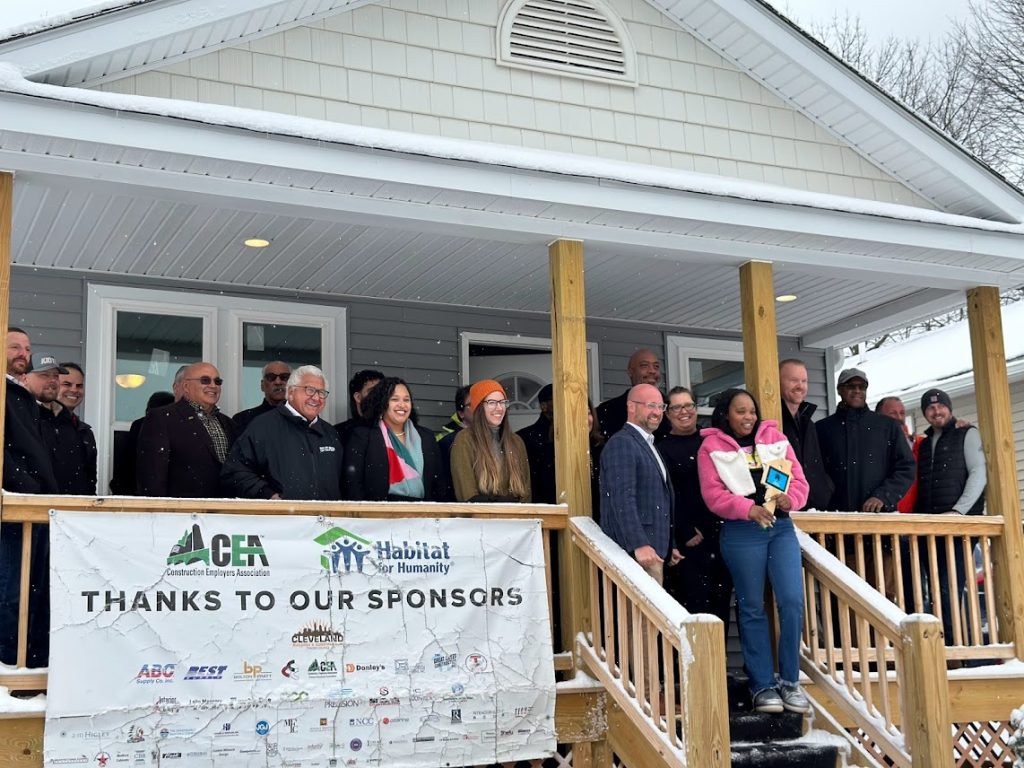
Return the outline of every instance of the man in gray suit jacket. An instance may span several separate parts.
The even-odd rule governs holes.
[[[627,424],[610,438],[602,452],[600,481],[602,530],[632,556],[659,584],[663,583],[664,564],[675,565],[683,558],[674,540],[673,521],[674,492],[664,464],[654,445],[654,434],[662,420],[665,408],[661,391],[649,384],[638,384],[627,392]]]

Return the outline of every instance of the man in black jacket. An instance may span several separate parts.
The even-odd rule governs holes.
[[[339,500],[343,461],[343,449],[335,428],[319,418],[328,397],[327,382],[322,371],[314,366],[301,366],[291,373],[287,387],[287,399],[284,404],[254,419],[232,448],[221,472],[221,482],[224,495],[245,498],[308,500]]]
[[[608,439],[627,423],[627,403],[631,389],[640,384],[648,384],[657,388],[661,381],[660,362],[656,354],[651,349],[638,349],[629,359],[626,370],[630,380],[630,387],[621,395],[601,403],[596,410],[601,433]],[[663,419],[654,433],[656,438],[664,437],[670,430],[667,419]]]
[[[555,469],[553,435],[553,389],[551,384],[547,384],[538,392],[538,403],[540,414],[536,422],[525,428],[518,430],[516,434],[523,440],[526,449],[530,472],[532,500],[536,503],[556,503]]]
[[[139,438],[136,471],[137,491],[140,495],[182,498],[215,498],[220,496],[220,470],[235,436],[233,423],[217,409],[223,382],[215,366],[205,361],[188,366],[182,378],[182,398],[172,405],[150,411],[146,414]]]
[[[807,509],[828,510],[834,486],[823,465],[816,431],[812,417],[818,406],[806,401],[808,389],[808,378],[806,364],[797,359],[785,359],[779,365],[780,391],[783,403],[782,414],[782,431],[791,444],[809,485]]]
[[[271,361],[264,366],[261,373],[260,388],[264,396],[263,402],[254,407],[235,414],[232,419],[237,435],[241,435],[249,425],[256,417],[275,409],[287,400],[287,382],[291,374],[291,367],[282,361]]]

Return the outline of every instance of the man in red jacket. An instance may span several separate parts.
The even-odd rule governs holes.
[[[912,434],[907,424],[905,407],[901,399],[895,396],[891,396],[880,399],[874,410],[881,415],[890,417],[900,423],[911,449],[915,462],[918,460],[920,444],[924,438],[920,435]],[[902,513],[913,513],[917,495],[917,479],[916,474],[912,484],[905,496],[897,503],[897,510]]]

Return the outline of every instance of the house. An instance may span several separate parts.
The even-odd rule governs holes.
[[[768,414],[778,412],[776,360],[796,356],[808,363],[813,401],[830,403],[832,373],[843,345],[961,305],[967,291],[983,286],[983,308],[991,309],[991,291],[1024,285],[1024,194],[847,67],[762,0],[232,0],[147,0],[104,4],[0,35],[0,169],[0,211],[14,207],[10,238],[0,225],[0,268],[10,261],[9,324],[29,329],[36,347],[86,362],[86,420],[96,428],[103,479],[110,476],[115,434],[139,415],[147,393],[167,387],[180,361],[215,360],[226,381],[221,407],[230,412],[253,405],[255,376],[266,359],[320,360],[333,385],[332,421],[345,418],[344,383],[356,370],[372,366],[407,379],[426,424],[439,426],[450,412],[454,388],[472,378],[474,358],[547,351],[567,320],[587,336],[571,356],[555,345],[554,373],[583,384],[566,395],[581,416],[583,391],[600,401],[622,392],[628,355],[647,346],[664,360],[666,384],[695,387],[702,404],[719,389],[746,380]],[[999,604],[1024,627],[1024,597],[1008,585]],[[582,243],[583,263],[565,257],[570,240]],[[1008,535],[1005,549],[1020,563],[1019,538]],[[1019,533],[1019,512],[1008,510],[1007,531]]]
[[[907,341],[862,353],[849,360],[849,364],[862,368],[871,378],[871,399],[873,404],[883,397],[899,396],[907,407],[908,417],[917,432],[923,432],[928,426],[920,411],[920,397],[929,389],[936,387],[946,391],[952,399],[955,416],[978,423],[978,409],[974,389],[974,370],[967,322],[961,321],[915,337]],[[1024,504],[1024,342],[1018,334],[1008,334],[1005,339],[1005,352],[1015,443],[1016,469],[1022,504]],[[1024,328],[1024,303],[1016,302],[1003,308],[1003,320],[1007,328]]]

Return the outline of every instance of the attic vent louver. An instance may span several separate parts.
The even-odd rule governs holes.
[[[514,0],[505,7],[498,28],[498,63],[510,66],[557,71],[589,79],[611,80],[635,85],[635,55],[625,27],[610,9],[600,0]]]

